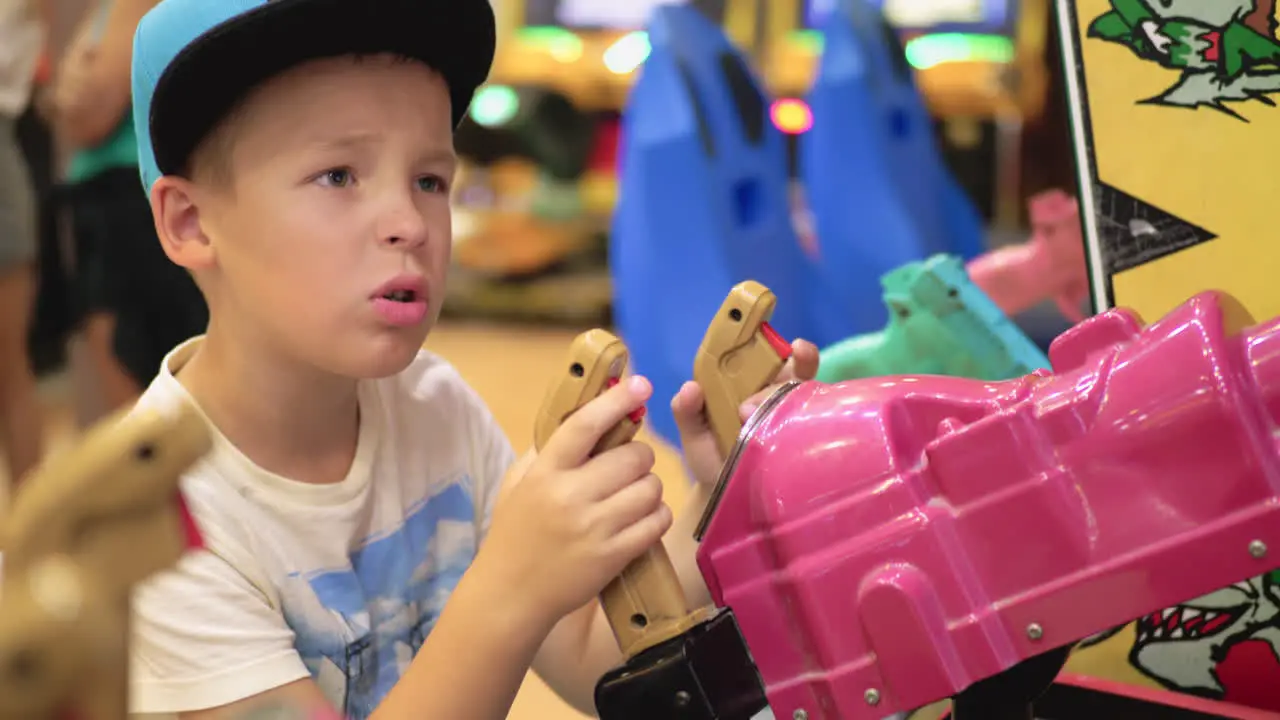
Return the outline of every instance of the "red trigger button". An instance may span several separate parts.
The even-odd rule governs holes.
[[[647,408],[641,407],[627,415],[630,421],[635,424],[639,424],[645,416]],[[620,383],[620,379],[616,377],[612,377],[607,382],[607,388],[612,388]]]
[[[760,330],[767,342],[783,361],[788,360],[792,354],[792,346],[778,332],[767,323],[760,324]]]

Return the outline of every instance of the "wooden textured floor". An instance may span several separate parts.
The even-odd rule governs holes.
[[[534,416],[550,379],[563,369],[561,365],[575,331],[453,322],[447,322],[432,334],[427,346],[453,363],[473,387],[482,395],[517,448],[523,450],[531,441]],[[533,675],[526,681],[509,720],[571,720],[584,717],[566,706]],[[48,411],[48,423],[52,452],[72,441],[75,413],[70,384],[60,377],[45,383],[42,392]],[[656,442],[658,454],[657,471],[667,484],[666,500],[674,507],[682,506],[684,491],[683,471],[677,454]],[[4,493],[0,491],[0,513],[3,509]]]

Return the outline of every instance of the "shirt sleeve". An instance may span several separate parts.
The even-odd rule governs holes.
[[[294,648],[294,636],[281,613],[258,587],[217,552],[201,551],[185,557],[173,571],[166,572],[139,587],[134,596],[134,633],[132,655],[131,713],[144,715],[180,713],[221,706],[257,695],[311,675]]]

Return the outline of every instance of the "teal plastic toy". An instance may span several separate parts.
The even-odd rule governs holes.
[[[889,375],[942,375],[994,381],[1017,377],[1050,366],[1046,355],[970,280],[961,260],[955,256],[940,255],[899,267],[882,276],[883,298],[889,312],[888,324],[883,330],[842,341],[822,350],[818,380],[830,382]]]

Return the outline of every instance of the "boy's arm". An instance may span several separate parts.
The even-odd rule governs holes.
[[[580,712],[594,716],[594,688],[600,677],[624,661],[603,610],[598,602],[594,602],[560,621],[547,637],[534,661],[533,669],[560,697]],[[710,496],[710,491],[700,483],[690,487],[688,499],[664,539],[664,543],[678,574],[691,608],[703,607],[711,602],[710,594],[696,564],[697,543],[694,539],[694,531]]]

